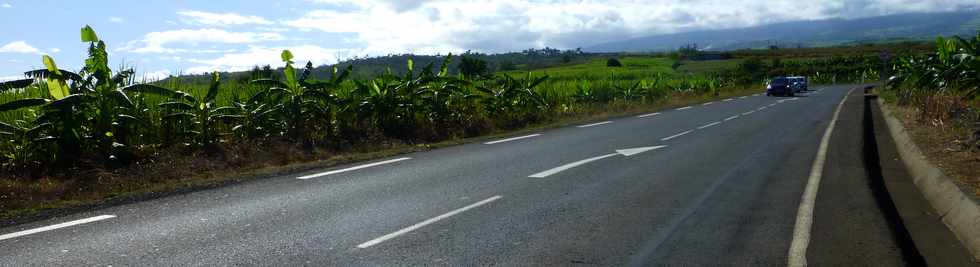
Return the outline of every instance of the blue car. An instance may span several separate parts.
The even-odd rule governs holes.
[[[780,76],[774,78],[767,84],[766,91],[767,96],[781,95],[790,96],[794,96],[795,92],[795,89],[791,82],[788,78]]]

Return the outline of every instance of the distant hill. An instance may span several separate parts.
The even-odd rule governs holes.
[[[642,52],[675,50],[684,45],[697,44],[699,48],[710,50],[729,50],[745,48],[762,48],[774,45],[785,47],[804,47],[838,45],[851,43],[930,39],[938,36],[965,35],[970,36],[975,35],[980,28],[980,9],[970,11],[935,13],[913,13],[854,19],[835,19],[808,21],[796,21],[744,28],[719,30],[697,31],[644,37],[627,40],[606,43],[584,48],[586,52]]]

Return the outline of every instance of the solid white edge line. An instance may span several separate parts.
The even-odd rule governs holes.
[[[544,171],[528,176],[528,177],[533,178],[544,178],[549,176],[572,168],[594,161],[618,155],[621,155],[618,153],[613,153],[604,155],[590,158],[570,163]]]
[[[675,110],[685,110],[693,108],[690,106],[687,106],[685,107],[678,108]]]
[[[755,112],[754,109],[753,111],[749,111],[742,113],[741,114],[741,115],[746,116],[751,114]]]
[[[701,126],[697,127],[698,131],[699,130],[714,126],[723,123],[719,121],[711,123]]]
[[[724,121],[728,121],[736,119],[740,117],[739,115],[735,115],[730,117],[729,117],[725,119],[724,120]]]
[[[798,210],[794,227],[792,242],[788,254],[788,266],[793,267],[802,267],[807,266],[806,253],[810,238],[815,201],[822,177],[822,173],[831,136],[843,105],[847,98],[853,90],[852,88],[844,97],[838,105],[828,126],[821,140],[816,156],[812,165],[805,190],[802,196]]]
[[[728,98],[721,101],[726,102],[734,100],[734,98]]]
[[[714,103],[713,100],[712,102],[708,102],[701,104],[704,106],[710,105]]]
[[[739,99],[744,99],[749,97],[747,96],[743,96],[739,97]]]
[[[397,231],[357,245],[357,247],[362,249],[367,248],[388,240],[418,229],[428,225],[450,217],[466,211],[500,199],[503,196],[497,195],[473,204],[449,212],[426,220]]]
[[[667,141],[690,133],[694,131],[693,130],[689,130],[684,132],[683,132],[667,137],[661,139],[661,141]]]
[[[771,104],[767,105],[770,107],[771,107],[775,106],[777,103],[773,103]]]
[[[400,158],[371,163],[342,169],[330,171],[314,174],[297,177],[297,179],[303,180],[315,178],[344,172],[357,170],[376,166],[381,165],[393,163],[397,162],[411,159],[409,156]]]
[[[114,218],[117,217],[114,215],[102,215],[78,220],[66,222],[58,224],[42,227],[22,231],[1,235],[0,236],[0,240],[5,240],[42,232],[63,228],[98,221]]]
[[[656,113],[652,113],[648,114],[638,115],[637,118],[643,118],[657,115],[662,114],[658,112]]]
[[[761,111],[767,108],[766,106],[763,106],[761,107],[755,110],[760,111]]]
[[[539,133],[537,134],[533,134],[522,136],[515,137],[504,139],[494,141],[486,142],[483,144],[490,145],[495,144],[512,141],[529,138],[536,137],[541,135],[543,135]]]
[[[583,125],[576,126],[579,128],[583,128],[595,126],[607,124],[614,122],[612,121],[605,121],[601,122],[595,123]]]

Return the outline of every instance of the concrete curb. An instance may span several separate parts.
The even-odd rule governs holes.
[[[878,97],[879,106],[892,137],[897,146],[897,150],[903,163],[913,177],[913,182],[935,210],[946,225],[967,249],[973,254],[974,260],[980,261],[980,206],[972,197],[962,190],[935,166],[931,164],[906,132],[907,131],[901,123],[885,105],[882,100]]]

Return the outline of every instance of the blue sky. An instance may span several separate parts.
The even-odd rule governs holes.
[[[924,1],[890,0],[739,1],[721,0],[671,1],[519,0],[471,1],[453,0],[317,0],[263,1],[95,1],[0,0],[0,80],[15,79],[21,72],[41,67],[41,54],[52,55],[62,68],[78,70],[85,56],[86,45],[79,41],[79,28],[90,24],[110,48],[110,59],[114,64],[135,67],[140,74],[150,77],[160,77],[177,73],[197,73],[215,70],[234,71],[266,64],[279,65],[278,51],[290,48],[300,61],[311,60],[318,65],[353,57],[402,53],[442,54],[470,50],[485,52],[502,52],[544,47],[573,48],[632,37],[691,30],[742,27],[786,21],[834,18],[850,18],[912,12],[933,12],[980,6],[975,0],[928,0]]]

